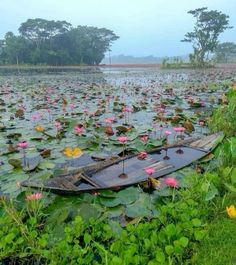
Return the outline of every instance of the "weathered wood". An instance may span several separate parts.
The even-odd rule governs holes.
[[[64,188],[64,189],[76,191],[77,189],[77,187],[72,183],[65,178],[57,178],[56,182],[56,184],[54,180],[54,182],[56,185],[57,186],[60,188]],[[51,186],[54,183],[50,183]]]
[[[149,167],[153,168],[153,170],[154,168],[156,172],[167,169],[172,168],[173,168],[173,165],[168,164],[164,161],[160,161],[158,162],[157,162],[153,164],[152,163]],[[144,169],[146,169],[145,167]]]
[[[55,177],[40,184],[36,181],[28,181],[22,182],[22,186],[41,188],[62,194],[78,194],[82,192],[111,188],[130,186],[147,180],[148,176],[145,172],[145,168],[150,167],[155,168],[155,173],[151,176],[154,178],[159,178],[187,166],[192,163],[206,156],[220,139],[222,139],[221,134],[214,134],[200,139],[194,139],[181,141],[179,145],[175,144],[171,146],[156,149],[151,151],[146,159],[142,160],[138,160],[137,155],[132,155],[124,158],[116,157],[112,157],[101,162],[80,167],[75,171],[69,174],[57,177]],[[127,178],[122,178],[118,177],[124,172]]]
[[[212,150],[210,149],[212,148],[219,137],[219,136],[223,135],[220,133],[216,133],[205,137],[201,139],[199,139],[189,144],[189,146],[194,148],[203,149],[208,151]]]
[[[87,182],[95,187],[100,188],[105,187],[105,184],[101,183],[98,182],[100,181],[96,180],[96,181],[91,178],[83,173],[84,174],[80,174],[80,176],[83,180],[87,181]]]

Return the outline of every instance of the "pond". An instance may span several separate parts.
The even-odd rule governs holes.
[[[236,69],[211,69],[199,71],[193,70],[162,70],[158,68],[59,68],[43,69],[45,68],[19,70],[11,69],[0,69],[0,175],[0,192],[17,195],[20,191],[18,183],[29,178],[40,179],[47,179],[60,172],[67,172],[77,167],[82,161],[82,154],[104,157],[110,155],[116,155],[122,152],[122,145],[117,140],[118,135],[125,135],[129,138],[126,147],[129,152],[136,153],[161,146],[163,142],[173,143],[178,140],[174,127],[186,128],[181,138],[203,135],[208,133],[207,120],[211,112],[220,102],[225,100],[224,94],[236,78]],[[26,146],[22,149],[19,144],[26,142]]]

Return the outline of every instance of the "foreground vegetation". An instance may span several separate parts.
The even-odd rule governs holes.
[[[0,238],[0,257],[3,264],[112,264],[116,265],[135,264],[174,264],[233,264],[236,258],[234,230],[236,213],[236,171],[235,167],[236,159],[236,140],[234,124],[230,117],[235,117],[236,91],[231,89],[221,107],[214,112],[208,123],[213,130],[225,131],[226,137],[221,145],[215,150],[215,158],[210,157],[201,163],[172,175],[178,185],[172,186],[163,184],[155,190],[144,191],[140,188],[129,188],[118,192],[106,191],[94,195],[86,194],[79,198],[54,198],[57,202],[53,211],[49,199],[54,195],[40,192],[34,193],[29,190],[20,193],[15,200],[1,197]],[[77,211],[82,198],[84,206]],[[68,204],[68,200],[72,200],[74,204]],[[221,118],[221,122],[215,123]],[[222,112],[225,116],[218,114]],[[101,209],[101,205],[106,208]],[[226,121],[224,117],[228,117]]]

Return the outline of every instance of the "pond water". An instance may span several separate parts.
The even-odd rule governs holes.
[[[81,161],[73,148],[78,147],[86,154],[104,155],[121,153],[123,146],[117,140],[117,136],[125,134],[128,138],[126,148],[134,152],[151,149],[161,145],[164,138],[169,142],[176,141],[178,136],[185,137],[207,134],[206,121],[212,111],[224,98],[224,94],[236,79],[236,69],[211,69],[199,71],[191,70],[163,70],[156,68],[83,68],[49,69],[39,68],[30,70],[0,69],[0,186],[1,192],[8,193],[17,192],[18,188],[16,183],[29,178],[39,178],[44,179],[52,177],[60,164],[67,171],[76,166]],[[186,131],[180,135],[176,134],[173,128],[185,126]],[[23,150],[18,148],[18,142],[27,141],[27,148]],[[66,147],[72,147],[70,154],[64,152]],[[170,131],[169,135],[164,133]]]

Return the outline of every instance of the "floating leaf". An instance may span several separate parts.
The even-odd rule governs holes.
[[[107,207],[114,207],[121,204],[121,202],[119,198],[114,198],[104,197],[100,197],[99,201],[100,201],[101,204]]]
[[[38,168],[41,169],[51,169],[55,168],[55,164],[49,161],[45,161],[43,160],[39,163]]]
[[[19,159],[10,159],[9,158],[8,163],[14,167],[15,168],[22,168],[22,161]]]
[[[129,205],[125,208],[125,213],[129,218],[144,217],[148,217],[152,216],[152,212],[145,206],[147,205],[143,205],[138,201],[134,203]]]
[[[139,189],[135,187],[130,187],[125,189],[124,189],[119,192],[118,191],[117,198],[121,199],[120,200],[121,204],[128,205],[126,204],[130,204],[137,200],[139,197],[139,193],[140,195]]]

